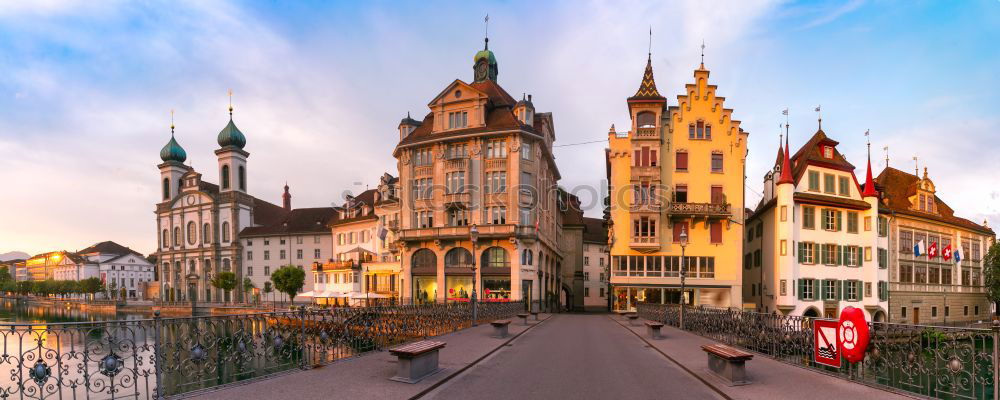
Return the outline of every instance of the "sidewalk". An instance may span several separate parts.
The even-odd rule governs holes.
[[[648,344],[684,368],[717,391],[732,399],[808,399],[812,400],[829,399],[833,400],[854,399],[904,399],[913,398],[852,382],[788,364],[757,354],[746,365],[751,384],[739,386],[731,386],[708,370],[706,353],[701,349],[701,345],[717,343],[713,340],[668,326],[662,327],[663,340],[651,340],[646,333],[646,326],[640,322],[637,326],[629,326],[628,322],[616,316],[608,316],[641,338]]]
[[[503,340],[490,337],[493,329],[489,323],[436,337],[430,340],[443,341],[448,345],[439,352],[439,365],[443,370],[415,384],[409,384],[389,380],[397,372],[397,359],[386,351],[376,352],[360,357],[340,361],[315,369],[291,372],[271,378],[267,378],[230,386],[188,397],[201,400],[242,400],[262,398],[285,398],[299,400],[323,399],[407,399],[433,388],[512,340],[526,331],[549,319],[549,314],[539,314],[540,321],[536,322],[529,317],[529,326],[522,325],[519,318],[513,318],[509,328],[509,336]]]

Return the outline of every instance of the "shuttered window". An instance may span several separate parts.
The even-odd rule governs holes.
[[[722,225],[720,221],[715,221],[710,224],[711,243],[716,244],[722,243]]]
[[[688,171],[688,153],[684,151],[678,151],[676,154],[676,159],[675,166],[677,171]]]

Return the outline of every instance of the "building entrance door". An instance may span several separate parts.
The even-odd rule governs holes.
[[[530,311],[532,308],[532,301],[534,300],[532,296],[532,280],[522,280],[522,284],[521,286],[522,290],[521,297],[525,303],[526,308]]]
[[[914,307],[913,310],[913,323],[915,324],[919,324],[920,322],[920,308],[918,307]]]

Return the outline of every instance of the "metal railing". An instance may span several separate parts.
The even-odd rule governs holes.
[[[735,310],[703,307],[685,307],[685,330],[717,341],[751,350],[790,364],[815,369],[846,379],[934,398],[957,399],[996,399],[998,342],[1000,327],[995,325],[993,329],[963,328],[869,322],[871,337],[865,360],[854,364],[847,363],[840,369],[824,366],[813,362],[813,317],[785,316]],[[673,304],[655,304],[639,303],[636,308],[640,317],[678,327],[679,306]]]
[[[293,369],[304,369],[384,349],[405,342],[461,330],[472,325],[472,305],[467,303],[407,305],[291,311],[237,315],[160,318],[115,321],[70,323],[0,324],[0,337],[4,350],[0,362],[0,371],[10,374],[10,379],[0,380],[0,398],[36,399],[57,398],[135,398],[157,399],[260,377]],[[479,322],[511,317],[525,309],[523,302],[479,303]]]

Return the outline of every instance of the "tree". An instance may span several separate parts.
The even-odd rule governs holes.
[[[210,281],[210,284],[214,287],[223,290],[228,296],[231,290],[235,289],[237,283],[235,273],[228,271],[218,272]]]
[[[108,294],[109,299],[110,298],[116,298],[117,296],[117,283],[113,278],[107,286]]]
[[[303,288],[305,276],[304,271],[293,265],[287,265],[279,269],[272,274],[272,279],[277,290],[288,295],[290,302],[294,299],[295,295]]]
[[[12,281],[12,277],[9,271],[9,267],[3,266],[5,267],[0,267],[0,282],[3,282]]]
[[[243,290],[245,298],[247,302],[250,302],[250,295],[255,287],[254,283],[252,281],[249,277],[245,277],[243,281]]]
[[[95,277],[91,277],[80,281],[80,292],[84,293],[91,294],[91,300],[94,294],[105,291],[104,286],[100,279]]]
[[[987,251],[983,260],[984,266],[984,285],[986,286],[987,296],[995,305],[995,314],[1000,316],[1000,242],[994,242]]]
[[[267,295],[273,292],[273,286],[271,281],[270,280],[265,282],[263,290],[263,294]]]

